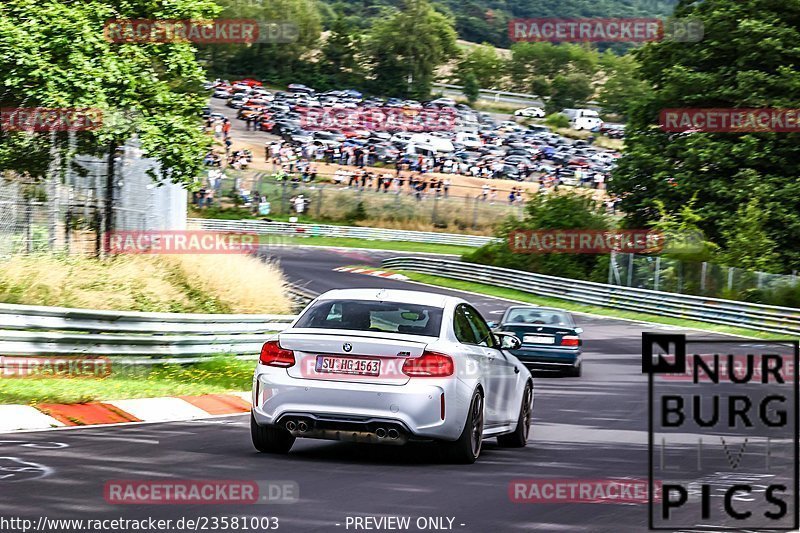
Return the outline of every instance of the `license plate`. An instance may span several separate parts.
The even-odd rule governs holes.
[[[537,336],[527,335],[523,337],[523,344],[554,344],[555,340],[554,336]]]
[[[375,359],[361,358],[349,358],[329,356],[317,356],[316,365],[316,372],[321,373],[348,374],[357,375],[380,376],[380,361]]]

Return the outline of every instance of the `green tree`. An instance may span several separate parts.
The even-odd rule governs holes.
[[[470,105],[474,104],[478,99],[480,95],[480,86],[476,77],[472,72],[468,71],[463,77],[462,81],[463,87],[463,93],[467,98]]]
[[[590,79],[584,74],[578,72],[565,75],[559,75],[555,77],[551,84],[551,93],[546,102],[545,110],[550,113],[559,111],[565,108],[581,107],[593,95],[593,90]]]
[[[604,111],[616,114],[626,119],[630,108],[647,97],[651,89],[649,84],[640,78],[638,72],[638,64],[632,55],[627,55],[620,57],[613,54],[604,54],[604,69],[608,75],[600,90],[598,100]]]
[[[748,204],[755,197],[760,209],[771,215],[763,223],[763,234],[776,243],[782,269],[789,270],[800,264],[800,200],[800,135],[796,133],[667,133],[658,127],[660,111],[667,108],[794,108],[800,93],[800,71],[796,67],[800,51],[800,1],[776,3],[765,0],[716,0],[712,2],[680,4],[675,14],[701,20],[706,28],[703,40],[696,43],[662,41],[646,45],[636,53],[641,77],[655,90],[632,108],[626,131],[626,152],[615,173],[609,189],[624,196],[621,206],[629,226],[640,227],[658,217],[657,199],[672,212],[696,195],[701,225],[708,238],[730,251],[732,235],[728,230],[740,215],[734,207]]]
[[[313,0],[272,0],[260,2],[244,2],[240,0],[217,0],[224,8],[220,18],[243,18],[264,21],[288,21],[296,26],[296,39],[291,42],[259,42],[251,44],[204,45],[200,47],[200,57],[208,66],[211,76],[236,77],[252,76],[275,82],[311,82],[309,78],[315,74],[316,65],[310,60],[310,56],[319,49],[322,24],[317,2]]]
[[[449,59],[457,55],[456,36],[452,20],[436,10],[425,0],[405,0],[402,9],[387,18],[376,20],[365,42],[365,52],[370,61],[373,91],[380,94],[389,94],[420,99],[426,98],[430,95],[435,69]]]
[[[472,74],[481,88],[488,89],[500,86],[504,62],[499,56],[495,47],[486,43],[473,47],[468,51],[458,63],[457,68],[457,79],[460,84],[464,85],[466,76]]]
[[[462,258],[467,261],[578,279],[591,279],[598,270],[607,272],[600,257],[590,254],[526,254],[513,252],[508,243],[509,234],[516,230],[541,230],[564,229],[601,230],[609,229],[609,222],[602,207],[590,197],[571,193],[562,193],[553,195],[532,197],[527,203],[523,220],[509,218],[501,224],[495,234],[500,240],[482,247]]]
[[[137,136],[146,155],[160,162],[160,174],[154,178],[176,182],[191,182],[201,166],[201,158],[210,143],[199,127],[198,114],[208,99],[200,87],[205,75],[195,58],[194,49],[190,43],[146,44],[137,43],[117,44],[106,39],[103,30],[106,21],[113,19],[159,18],[172,19],[206,19],[215,17],[219,9],[211,0],[175,0],[165,7],[146,0],[130,0],[122,4],[109,0],[66,1],[6,0],[0,7],[0,107],[97,108],[104,114],[102,127],[95,131],[84,131],[77,134],[78,149],[85,153],[108,154],[129,137]],[[5,132],[0,140],[0,169],[39,178],[50,159],[50,138],[48,134]],[[64,146],[66,134],[58,133],[54,137],[57,146]]]
[[[777,251],[777,243],[769,235],[766,230],[767,224],[772,214],[762,208],[758,199],[754,198],[737,210],[737,218],[729,220],[729,225],[721,231],[726,248],[720,255],[721,262],[727,265],[755,271],[780,272],[780,257]]]
[[[323,73],[329,76],[329,85],[340,88],[344,86],[351,86],[362,78],[357,57],[360,44],[356,29],[349,18],[339,15],[332,22],[329,33],[322,48],[323,59],[321,69]]]

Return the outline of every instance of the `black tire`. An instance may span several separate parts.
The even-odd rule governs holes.
[[[582,375],[582,363],[579,363],[577,367],[573,367],[571,368],[567,371],[567,375],[571,377],[581,377]]]
[[[483,397],[477,389],[473,395],[465,425],[459,438],[454,442],[447,442],[443,443],[443,449],[446,459],[450,462],[460,464],[471,464],[475,462],[480,454],[482,443],[482,436],[484,421]]]
[[[262,426],[257,423],[251,411],[251,436],[254,447],[260,452],[264,453],[283,454],[287,454],[291,448],[295,441],[295,437],[291,435],[288,431],[282,428],[269,426]]]
[[[533,391],[531,383],[528,382],[524,390],[516,430],[512,433],[498,436],[497,440],[499,447],[514,448],[525,447],[529,436],[532,414],[532,395]]]

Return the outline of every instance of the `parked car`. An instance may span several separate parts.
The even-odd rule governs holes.
[[[539,107],[528,107],[519,109],[514,112],[514,115],[518,117],[535,118],[544,118],[546,115],[545,111]]]

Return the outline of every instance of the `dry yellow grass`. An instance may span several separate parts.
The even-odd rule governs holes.
[[[273,263],[266,263],[252,256],[246,255],[190,255],[164,256],[165,260],[178,267],[189,281],[205,293],[214,295],[224,305],[230,308],[232,313],[271,313],[282,314],[291,312],[291,304],[285,293],[285,282],[278,266]]]
[[[34,255],[30,256],[16,256],[0,262],[0,301],[8,303],[99,309],[162,312],[197,312],[290,313],[291,304],[283,292],[284,282],[280,271],[274,266],[247,256],[120,256],[102,261],[83,256],[61,256]]]

